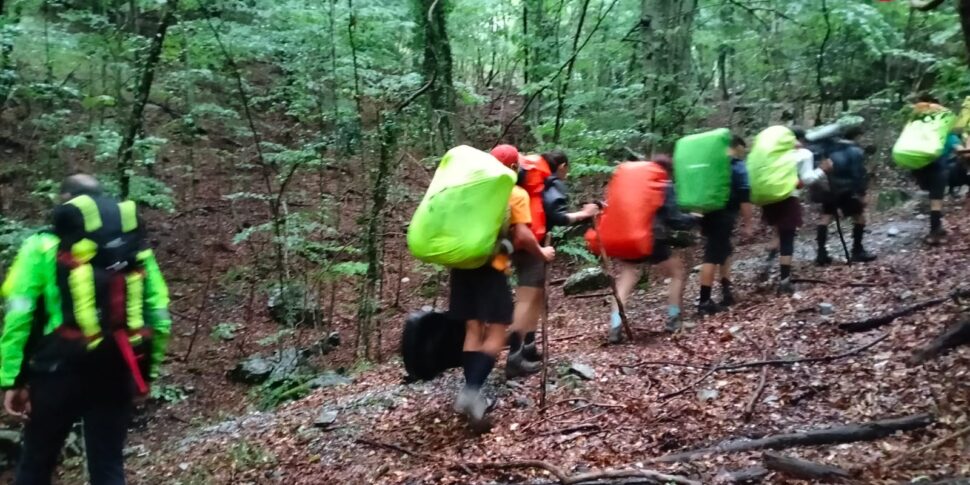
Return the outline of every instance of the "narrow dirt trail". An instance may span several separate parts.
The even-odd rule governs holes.
[[[537,409],[539,377],[506,383],[500,368],[491,377],[489,389],[498,399],[492,415],[496,424],[490,434],[474,435],[450,409],[461,380],[457,370],[430,382],[402,385],[403,369],[396,360],[360,373],[351,385],[322,390],[271,413],[250,414],[191,432],[132,464],[142,483],[156,483],[160,477],[184,483],[494,483],[553,480],[549,473],[535,468],[492,470],[461,465],[467,463],[545,460],[569,472],[644,466],[710,483],[719,472],[760,464],[760,452],[717,455],[688,463],[649,464],[664,454],[712,445],[730,438],[762,436],[930,412],[937,420],[929,427],[870,442],[787,450],[797,457],[853,470],[866,483],[892,483],[918,476],[948,477],[970,475],[970,453],[956,444],[927,451],[921,456],[883,469],[880,464],[954,431],[970,418],[970,349],[963,348],[920,366],[906,362],[911,353],[940,332],[958,310],[951,302],[902,318],[881,329],[860,333],[843,333],[834,323],[878,314],[941,294],[965,282],[970,256],[969,216],[954,209],[948,219],[951,235],[949,246],[928,249],[920,241],[925,223],[897,213],[883,216],[869,226],[869,247],[881,256],[874,264],[815,268],[807,262],[814,254],[814,237],[800,234],[795,277],[808,280],[793,297],[778,297],[755,279],[753,269],[762,265],[763,244],[740,247],[736,273],[741,302],[728,312],[698,320],[696,329],[673,336],[660,333],[665,285],[656,285],[636,296],[629,310],[638,336],[633,343],[605,347],[606,298],[570,299],[553,290],[550,317],[552,350],[548,410]],[[830,356],[876,343],[856,354],[826,362],[710,371],[716,365],[763,360]],[[587,381],[567,371],[573,362],[591,365],[596,375]],[[338,413],[334,426],[322,430],[312,425],[322,410]],[[834,305],[834,316],[820,316],[817,305],[824,302]],[[688,303],[697,295],[695,274],[686,292]],[[839,259],[837,237],[829,251]]]

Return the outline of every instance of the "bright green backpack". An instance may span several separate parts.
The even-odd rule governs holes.
[[[955,120],[953,113],[944,109],[918,115],[906,125],[894,146],[892,152],[892,156],[897,165],[903,168],[914,170],[922,168],[930,164],[943,154],[946,140]]]
[[[448,151],[442,159],[423,199],[416,210],[408,227],[407,240],[409,249],[416,258],[424,262],[462,269],[473,269],[484,265],[492,255],[508,211],[509,198],[517,175],[489,154],[467,146],[459,146]]]
[[[685,210],[704,213],[723,209],[729,200],[731,187],[731,162],[728,154],[731,138],[730,129],[723,128],[684,137],[678,140],[675,146],[673,160],[674,164],[675,184],[678,205]]]
[[[751,202],[758,205],[766,205],[786,199],[794,192],[798,185],[796,138],[792,130],[783,126],[773,126],[762,131],[756,136],[751,150],[746,161],[749,178]]]

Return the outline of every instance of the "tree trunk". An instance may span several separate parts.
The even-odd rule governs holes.
[[[436,152],[452,145],[454,137],[453,122],[455,111],[455,97],[453,83],[453,64],[450,44],[447,34],[446,22],[449,0],[418,0],[416,14],[419,31],[418,37],[423,40],[424,57],[422,66],[426,83],[431,83],[428,93],[428,98],[432,124],[435,128],[437,144],[431,148]]]
[[[967,53],[966,58],[968,65],[970,65],[970,0],[959,0],[958,7],[957,7],[962,28],[963,36]]]
[[[122,198],[127,198],[129,194],[130,177],[132,172],[133,145],[138,134],[142,128],[143,114],[152,86],[157,65],[159,61],[167,30],[174,20],[174,13],[178,5],[178,0],[170,0],[166,5],[156,34],[153,39],[143,66],[132,109],[127,123],[126,130],[119,149],[117,171]]]
[[[691,53],[692,27],[698,0],[641,0],[641,18],[639,26],[644,53],[645,95],[649,99],[648,130],[665,137],[680,127],[674,126],[674,120],[682,119],[683,104],[680,99],[688,83],[691,71]]]
[[[590,0],[584,0],[583,4],[580,11],[580,15],[575,33],[573,38],[572,47],[570,54],[571,56],[567,64],[565,76],[562,80],[558,94],[557,101],[557,109],[554,130],[553,143],[558,144],[560,140],[561,131],[564,113],[565,101],[576,60],[576,53],[586,18]]]
[[[357,111],[357,115],[358,125],[360,125],[363,113],[361,101],[361,95],[359,79],[359,72],[355,31],[356,33],[356,17],[353,5],[353,0],[347,0],[348,10],[349,10],[348,33],[349,44],[351,49],[353,70],[354,86],[354,99]]]

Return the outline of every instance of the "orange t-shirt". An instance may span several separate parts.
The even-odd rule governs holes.
[[[529,196],[526,190],[518,186],[514,186],[509,199],[509,225],[520,224],[531,224],[531,216]],[[498,254],[493,258],[492,265],[496,269],[503,272],[508,272],[511,267],[510,257],[506,254]]]

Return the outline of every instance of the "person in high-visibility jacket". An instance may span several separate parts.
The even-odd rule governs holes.
[[[95,485],[124,485],[123,448],[136,394],[132,378],[133,370],[126,364],[118,345],[106,337],[95,345],[66,324],[64,300],[68,298],[57,283],[60,238],[52,232],[40,232],[24,241],[3,283],[2,294],[6,301],[6,311],[0,345],[0,386],[5,390],[4,407],[9,414],[26,419],[23,448],[14,483],[18,485],[49,484],[62,447],[74,423],[83,420],[90,484]],[[171,319],[168,312],[169,298],[166,284],[151,250],[142,250],[136,255],[144,283],[139,286],[144,328],[150,331],[146,380],[157,378],[170,335]],[[75,175],[66,179],[61,189],[63,200],[85,195],[100,196],[100,186],[94,178],[86,175]]]

